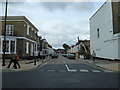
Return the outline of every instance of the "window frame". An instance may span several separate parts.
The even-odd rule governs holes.
[[[30,53],[29,52],[29,42],[26,42],[26,54]]]
[[[6,27],[6,36],[13,36],[14,30],[14,25],[10,24],[7,24]]]
[[[29,33],[30,29],[29,31],[30,26],[28,24],[27,27],[27,35],[29,35],[30,31]]]
[[[100,35],[100,31],[98,27],[97,32],[97,36],[99,39]]]

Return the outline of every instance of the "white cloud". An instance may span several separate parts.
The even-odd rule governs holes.
[[[89,39],[90,30],[89,29],[89,19],[93,12],[94,10],[95,12],[95,7],[97,7],[94,2],[89,3],[87,2],[85,3],[81,2],[81,3],[76,2],[70,3],[71,2],[63,3],[58,2],[56,3],[47,3],[33,2],[29,2],[25,1],[27,2],[21,2],[13,3],[15,2],[9,3],[8,11],[8,15],[23,16],[23,15],[27,17],[40,31],[39,33],[45,38],[46,38],[49,43],[54,47],[56,48],[58,47],[62,47],[63,42],[64,43],[68,43],[66,44],[72,45],[76,43],[77,42],[76,39],[79,35],[80,39]],[[0,15],[4,15],[3,13]]]

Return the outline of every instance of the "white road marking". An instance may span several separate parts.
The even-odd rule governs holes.
[[[104,72],[114,72],[109,70],[108,70],[104,70]]]
[[[76,72],[78,70],[73,69],[71,70],[69,71],[71,72]]]
[[[49,70],[47,71],[52,71],[52,72],[56,70]]]
[[[99,70],[90,70],[93,72],[102,72]]]
[[[69,72],[70,70],[67,64],[65,64],[66,67]]]
[[[85,70],[81,69],[80,72],[88,72],[88,70]]]

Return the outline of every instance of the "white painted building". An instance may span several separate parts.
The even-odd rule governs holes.
[[[54,49],[50,47],[48,47],[47,50],[48,54],[53,54],[54,56],[55,52]]]
[[[78,52],[78,45],[74,45],[73,48],[71,45],[70,49],[67,50],[68,53],[74,53]]]
[[[120,2],[105,2],[98,10],[90,19],[90,48],[91,54],[93,50],[94,51],[96,52],[96,56],[101,58],[114,59],[112,60],[117,59],[119,59],[120,61]],[[120,1],[120,0],[117,0],[119,1]]]

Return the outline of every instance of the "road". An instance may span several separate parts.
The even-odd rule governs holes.
[[[33,70],[24,71],[18,72],[14,72],[4,73],[2,74],[3,84],[3,88],[118,88],[118,73],[109,71],[107,70],[102,69],[95,67],[93,67],[82,63],[81,64],[79,60],[70,60],[62,56],[60,56],[56,59],[53,59],[41,66]]]

